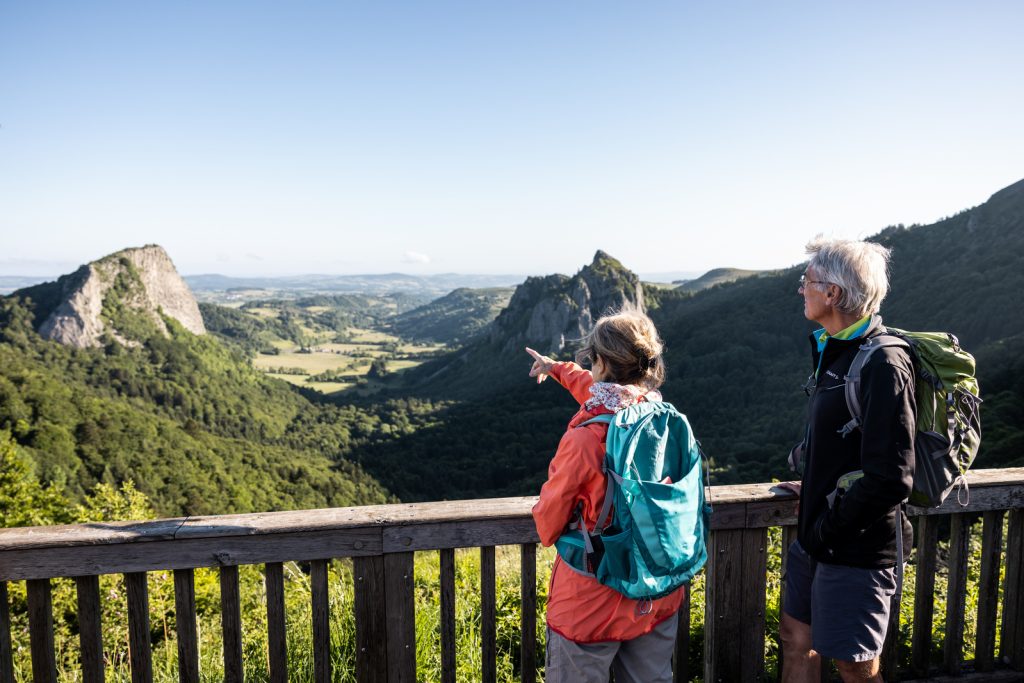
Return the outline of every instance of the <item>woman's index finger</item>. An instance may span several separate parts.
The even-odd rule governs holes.
[[[526,352],[532,356],[536,360],[542,360],[543,356],[531,348],[525,347]]]

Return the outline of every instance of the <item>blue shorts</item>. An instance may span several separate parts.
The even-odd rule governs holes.
[[[862,662],[874,659],[880,655],[885,639],[892,599],[896,591],[895,569],[867,569],[815,562],[795,540],[788,550],[784,580],[785,590],[783,612],[812,627],[812,646],[820,655],[842,661]]]

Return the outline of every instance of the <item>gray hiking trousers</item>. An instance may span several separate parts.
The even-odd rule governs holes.
[[[678,624],[677,615],[672,615],[649,633],[628,641],[612,641],[584,644],[573,642],[548,629],[545,683],[608,683],[610,671],[614,671],[615,683],[672,683],[672,659]]]

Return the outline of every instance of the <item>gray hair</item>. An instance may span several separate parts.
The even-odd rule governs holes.
[[[837,309],[844,313],[864,317],[878,312],[889,288],[888,266],[890,257],[890,250],[880,244],[862,241],[831,239],[824,239],[820,235],[806,245],[806,251],[811,257],[808,267],[814,267],[820,280],[838,286],[841,292],[835,304]]]

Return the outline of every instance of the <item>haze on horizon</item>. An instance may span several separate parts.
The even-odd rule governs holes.
[[[702,272],[714,267],[781,268],[803,260],[803,244],[816,233],[863,238],[893,223],[928,223],[979,203],[1024,176],[1024,136],[1019,135],[1024,54],[1018,47],[1024,4],[1012,2],[815,3],[803,0],[786,5],[653,2],[640,6],[606,2],[486,4],[449,1],[387,4],[226,2],[177,5],[104,1],[79,5],[8,4],[0,13],[0,275],[54,275],[127,246],[164,245],[182,273],[274,276],[308,273],[573,273],[602,248],[636,272]]]

